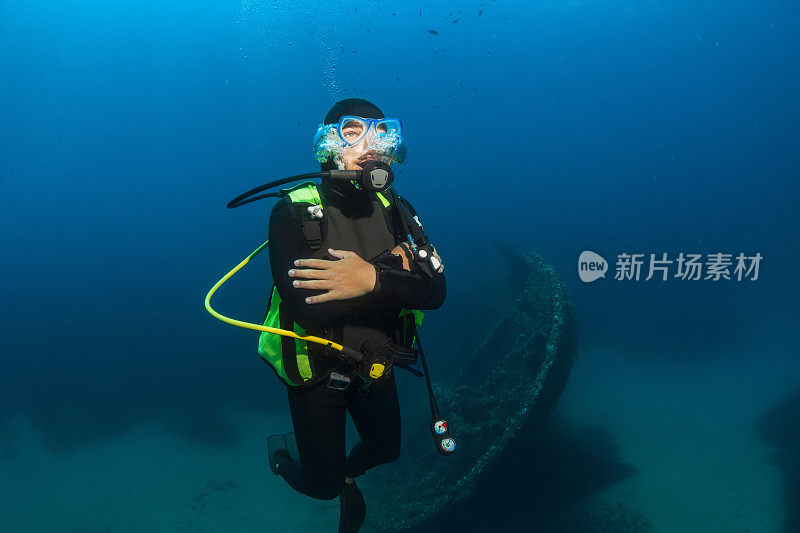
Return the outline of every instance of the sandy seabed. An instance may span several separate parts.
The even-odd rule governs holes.
[[[630,364],[630,360],[607,351],[583,349],[558,408],[559,415],[574,425],[603,426],[618,444],[620,458],[637,469],[638,473],[588,498],[586,504],[597,508],[621,504],[646,518],[654,532],[779,532],[785,511],[780,471],[767,461],[773,450],[757,436],[752,420],[791,388],[791,372],[760,366],[754,359],[734,358],[738,363],[724,365],[720,362],[683,366]],[[12,423],[12,452],[0,457],[0,531],[128,532],[165,531],[265,531],[298,532],[335,531],[338,520],[338,501],[317,501],[298,495],[269,470],[266,459],[265,435],[291,430],[289,417],[227,413],[241,433],[240,445],[228,449],[188,443],[153,425],[71,452],[52,454],[42,447],[39,436],[22,417]]]
[[[229,413],[241,433],[241,446],[223,449],[188,443],[168,434],[158,427],[143,427],[114,439],[67,453],[53,454],[43,450],[37,434],[21,420],[15,425],[14,454],[2,459],[2,479],[0,491],[0,531],[134,532],[151,531],[279,531],[283,532],[332,531],[338,522],[338,501],[313,501],[296,493],[268,469],[265,436],[271,432],[290,431],[290,419]]]
[[[581,355],[557,410],[575,425],[602,425],[619,445],[619,458],[638,469],[637,474],[614,485],[591,498],[595,507],[622,505],[640,514],[651,524],[653,532],[780,532],[786,511],[780,470],[768,462],[774,450],[757,435],[753,419],[792,389],[792,381],[797,382],[796,375],[760,365],[756,359],[733,357],[702,364],[679,365],[637,365],[614,353],[590,352]]]

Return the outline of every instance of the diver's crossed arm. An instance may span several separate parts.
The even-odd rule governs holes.
[[[433,256],[439,261],[439,267],[434,272],[431,278],[424,276],[418,268],[414,266],[412,253],[408,242],[402,242],[392,251],[393,255],[389,255],[385,252],[372,261],[378,271],[378,280],[375,291],[380,294],[382,298],[389,299],[400,306],[408,309],[429,310],[438,309],[443,303],[446,296],[446,287],[443,262],[437,251],[433,248]],[[417,217],[417,213],[413,206],[406,198],[400,196],[400,201],[406,205],[412,216]]]
[[[440,308],[446,296],[446,284],[443,269],[435,272],[432,278],[428,279],[420,272],[414,269],[408,270],[404,269],[402,258],[394,254],[385,252],[372,261],[378,273],[377,281],[373,293],[382,301],[388,300],[395,304],[408,309],[429,310]]]
[[[367,262],[352,251],[329,250],[329,254],[338,259],[332,260],[309,259],[313,253],[299,226],[286,207],[279,202],[270,216],[270,263],[273,277],[280,295],[294,321],[309,331],[342,317],[360,314],[390,302],[401,307],[424,310],[435,309],[442,305],[446,294],[445,280],[441,269],[429,280],[419,272],[404,270],[402,258],[388,250]]]
[[[269,223],[270,242],[269,247],[270,265],[273,278],[282,301],[286,305],[293,320],[307,330],[314,329],[340,318],[366,312],[376,304],[370,293],[359,297],[342,300],[332,300],[321,303],[307,303],[306,298],[319,296],[329,291],[294,286],[294,281],[299,281],[298,277],[288,275],[289,271],[299,269],[294,263],[297,259],[312,257],[310,246],[305,238],[299,225],[291,215],[285,203],[278,202],[272,212]]]

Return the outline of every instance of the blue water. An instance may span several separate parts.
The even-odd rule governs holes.
[[[448,299],[442,309],[428,314],[424,337],[434,377],[446,375],[461,353],[480,341],[492,295],[507,275],[492,238],[546,258],[569,287],[578,310],[580,355],[556,415],[577,425],[603,427],[637,475],[571,503],[577,511],[622,505],[655,531],[782,531],[798,517],[792,473],[770,457],[777,451],[760,437],[753,420],[800,386],[798,209],[800,205],[800,11],[793,1],[458,2],[451,5],[407,2],[182,2],[73,1],[0,2],[0,294],[0,530],[47,531],[329,531],[335,528],[339,508],[293,493],[265,468],[263,438],[290,428],[284,389],[256,355],[254,334],[213,321],[201,301],[217,279],[265,239],[269,200],[230,212],[223,207],[234,195],[267,181],[317,169],[310,139],[335,100],[364,97],[403,121],[410,155],[396,170],[396,189],[413,203],[446,265]],[[618,253],[763,255],[757,281],[615,281],[613,267]],[[216,308],[257,322],[272,280],[262,256],[218,294]],[[607,278],[584,284],[578,277],[577,257],[584,249],[600,253],[612,266]],[[404,402],[422,389],[409,383]]]

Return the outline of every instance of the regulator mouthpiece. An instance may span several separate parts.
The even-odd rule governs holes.
[[[393,172],[389,164],[378,160],[368,160],[363,165],[363,170],[330,170],[328,175],[329,179],[336,179],[355,180],[364,188],[369,191],[378,192],[386,190],[391,184],[394,178]]]

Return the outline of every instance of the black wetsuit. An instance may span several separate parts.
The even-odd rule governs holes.
[[[376,265],[378,256],[404,239],[397,230],[398,224],[394,216],[387,222],[376,194],[356,189],[348,182],[323,182],[318,188],[323,206],[321,249],[313,254],[299,222],[292,216],[287,200],[280,200],[273,209],[269,220],[270,264],[277,289],[293,320],[311,333],[359,350],[365,340],[377,344],[389,339],[398,343],[398,315],[401,309],[436,309],[442,305],[446,292],[444,275],[437,273],[428,281],[419,273],[402,270],[399,256],[380,261],[375,289],[362,297],[307,305],[304,298],[325,292],[293,287],[288,273],[296,259],[311,258],[336,259],[327,253],[328,248],[352,251]],[[373,382],[366,394],[360,391],[360,381],[355,377],[347,392],[328,388],[326,379],[310,387],[288,387],[289,404],[302,465],[297,463],[282,463],[279,472],[295,490],[310,497],[329,500],[337,497],[346,476],[356,477],[368,469],[397,459],[400,451],[400,413],[393,371]],[[324,352],[308,343],[316,371],[341,366],[341,361],[326,348]],[[345,411],[350,413],[361,439],[347,457],[345,439]]]

